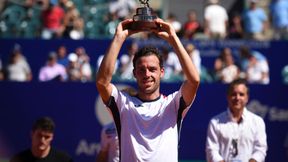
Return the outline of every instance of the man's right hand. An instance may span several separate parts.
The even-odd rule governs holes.
[[[118,25],[115,32],[115,36],[122,38],[124,40],[131,35],[140,32],[136,30],[131,30],[130,27],[132,25],[133,21],[132,19],[126,19],[122,21],[118,24]]]

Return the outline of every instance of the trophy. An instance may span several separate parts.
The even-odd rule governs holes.
[[[147,2],[150,0],[139,0],[143,5],[144,6],[136,9],[136,15],[133,16],[133,22],[127,27],[133,30],[141,30],[145,31],[146,30],[157,29],[158,27],[158,26],[154,21],[154,19],[158,18],[154,15],[152,8],[149,7],[149,3]]]

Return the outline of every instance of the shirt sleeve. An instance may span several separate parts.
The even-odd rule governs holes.
[[[109,100],[107,104],[105,105],[113,111],[114,110],[118,109],[120,112],[121,106],[118,105],[120,105],[125,101],[122,101],[123,97],[122,96],[122,92],[118,90],[116,86],[113,83],[112,86],[112,92]]]
[[[255,140],[255,144],[253,149],[253,153],[251,158],[255,159],[258,162],[263,162],[265,161],[266,153],[268,147],[267,144],[267,140],[265,124],[262,118],[259,117],[257,123],[256,122],[257,126],[256,128],[258,128],[254,138]]]
[[[212,119],[209,124],[207,132],[206,145],[206,158],[208,162],[218,162],[224,160],[223,158],[219,153],[219,143],[217,135],[216,124],[215,126],[215,121]]]

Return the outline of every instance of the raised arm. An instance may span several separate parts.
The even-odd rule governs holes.
[[[155,33],[160,37],[167,41],[172,46],[174,50],[177,55],[182,67],[186,80],[183,82],[181,90],[183,95],[183,98],[187,106],[191,104],[191,103],[195,97],[198,87],[200,83],[200,77],[192,61],[177,35],[173,27],[168,23],[160,19],[157,19],[156,22],[160,26],[160,30],[154,30],[154,34]]]
[[[99,93],[104,103],[107,103],[112,92],[112,86],[111,81],[118,55],[123,44],[127,37],[134,33],[135,33],[135,31],[131,31],[127,29],[122,28],[133,21],[130,18],[119,23],[117,27],[116,31],[109,48],[108,48],[107,52],[104,56],[104,57],[102,61],[96,77],[96,85]]]

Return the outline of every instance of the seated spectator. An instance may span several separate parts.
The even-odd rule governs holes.
[[[230,83],[235,80],[239,78],[240,70],[236,64],[235,64],[231,49],[229,48],[224,48],[221,52],[217,59],[215,60],[214,64],[214,68],[216,76],[216,80],[220,80],[222,83],[226,83],[226,84]]]
[[[288,1],[286,0],[272,0],[271,4],[270,5],[270,13],[272,20],[272,24],[274,32],[273,33],[273,38],[277,40],[282,39],[288,39]]]
[[[220,39],[222,39],[226,37],[227,33],[228,20],[228,16],[227,12],[225,8],[219,4],[218,5],[218,0],[209,0],[209,5],[205,7],[204,12],[205,27],[204,32],[209,38]]]
[[[42,14],[42,18],[43,24],[41,37],[44,39],[58,38],[63,36],[62,35],[64,30],[63,21],[65,13],[63,9],[59,6],[57,1],[50,0],[50,2],[48,8],[43,11]]]
[[[120,75],[120,79],[123,80],[131,81],[134,80],[133,71],[133,59],[135,55],[139,48],[138,44],[134,42],[130,43],[127,48],[128,52],[127,54],[122,54],[120,58],[120,67],[119,71]]]
[[[207,70],[204,66],[202,66],[201,62],[200,51],[191,43],[187,43],[189,44],[185,45],[185,48],[187,52],[190,56],[190,57],[192,60],[197,70],[199,75],[200,75],[200,78],[201,82],[212,82],[213,80],[211,76]]]
[[[119,19],[122,20],[123,20],[129,17],[129,18],[132,17],[132,12],[133,14],[135,10],[136,12],[137,2],[136,4],[135,0],[114,0],[109,2],[109,12],[112,14],[116,14]]]
[[[75,49],[75,54],[76,54],[78,58],[77,60],[79,65],[80,65],[81,72],[82,76],[81,74],[81,80],[82,82],[91,81],[92,79],[92,69],[90,63],[90,58],[86,52],[85,48],[81,46]]]
[[[97,72],[100,67],[102,61],[104,57],[104,54],[102,54],[98,56],[96,64],[97,68],[96,66],[96,70]],[[114,71],[114,75],[115,74],[117,73],[119,68],[119,64],[120,64],[118,59],[117,59]]]
[[[20,45],[16,44],[10,56],[10,59],[5,71],[7,79],[7,80],[12,81],[23,82],[32,80],[32,73],[29,65],[22,53]]]
[[[168,16],[166,21],[170,23],[174,28],[176,32],[176,33],[179,37],[182,27],[182,25],[174,14],[170,13]]]
[[[57,62],[62,65],[66,67],[68,66],[69,61],[67,57],[67,49],[65,45],[62,45],[58,47],[56,52],[57,54]]]
[[[164,60],[163,62],[164,70],[165,68],[164,77],[162,79],[163,81],[168,82],[173,82],[183,80],[182,69],[181,65],[178,59],[176,54],[168,49],[169,48],[163,47],[160,49],[162,50],[163,60]]]
[[[192,43],[188,43],[185,47],[186,50],[193,62],[200,76],[201,76],[201,59],[199,50],[195,48],[195,47]]]
[[[264,10],[256,5],[259,0],[248,0],[250,1],[248,9],[244,10],[242,17],[243,18],[245,33],[245,37],[246,39],[261,40],[265,40],[265,33],[267,30],[267,23],[268,19],[266,14]]]
[[[248,83],[268,84],[269,84],[269,70],[267,61],[265,61],[257,60],[256,56],[252,55],[251,55],[249,59],[249,63],[248,68],[246,72],[246,78]]]
[[[67,75],[66,70],[64,66],[58,63],[57,62],[57,56],[55,52],[50,52],[48,56],[47,62],[46,65],[41,68],[39,74],[39,80],[42,81],[65,81],[67,79]]]
[[[78,61],[78,56],[74,53],[70,53],[68,56],[69,63],[67,67],[67,73],[69,82],[70,81],[81,81],[82,77],[81,69],[80,65]]]
[[[195,34],[199,32],[201,32],[202,29],[201,24],[197,19],[197,15],[196,11],[192,10],[190,10],[187,14],[187,19],[183,26],[182,37],[185,39],[190,39],[194,38]]]
[[[64,22],[63,24],[65,29],[64,30],[63,37],[66,38],[75,39],[73,40],[83,39],[84,37],[84,21],[82,17],[81,18],[80,13],[77,8],[74,4],[73,2],[69,1],[71,3],[65,3],[67,4],[64,18]]]
[[[70,31],[69,36],[70,38],[75,40],[84,39],[85,35],[84,30],[84,21],[82,17],[77,17],[73,22],[72,30]]]
[[[268,61],[264,55],[259,52],[254,50],[250,50],[247,46],[243,46],[241,47],[240,48],[240,62],[239,64],[241,68],[241,71],[243,71],[245,75],[242,77],[245,77],[249,83],[256,83],[263,84],[267,84],[270,82],[269,75],[269,68]]]
[[[231,23],[229,27],[228,36],[229,39],[240,39],[244,37],[244,32],[242,20],[241,15],[236,13],[232,16]]]
[[[120,21],[119,20],[119,16],[118,18],[117,14],[113,13],[110,13],[108,16],[109,21],[108,22],[105,26],[105,35],[109,37],[112,37],[114,34],[117,26]]]

